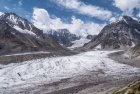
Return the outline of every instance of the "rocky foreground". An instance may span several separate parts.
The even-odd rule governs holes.
[[[112,94],[140,94],[140,81],[138,81],[134,83],[120,89],[113,92],[115,93]]]

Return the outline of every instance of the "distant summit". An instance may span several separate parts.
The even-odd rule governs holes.
[[[47,34],[52,38],[63,46],[68,47],[72,46],[74,44],[72,42],[76,40],[78,40],[82,37],[76,35],[69,32],[69,30],[65,29],[60,29],[56,30],[52,30],[48,31],[48,33]]]

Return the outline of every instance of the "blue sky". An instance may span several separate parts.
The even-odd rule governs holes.
[[[1,3],[0,10],[0,11],[5,12],[14,12],[21,16],[25,17],[27,18],[32,16],[32,12],[34,7],[42,8],[46,9],[49,13],[50,15],[54,15],[58,17],[62,18],[62,20],[67,21],[69,21],[71,17],[71,16],[75,16],[83,20],[92,20],[96,22],[96,21],[98,22],[102,22],[102,20],[98,19],[95,17],[91,17],[86,15],[82,15],[73,11],[69,9],[64,8],[64,7],[56,4],[57,0],[0,0],[0,5]],[[113,4],[110,4],[114,2],[109,2],[112,0],[82,0],[80,1],[88,5],[89,4],[101,7],[117,13],[121,12],[115,7],[111,5]]]
[[[48,29],[48,26],[41,26],[42,22],[39,21],[40,18],[39,17],[46,18],[45,19],[49,19],[50,22],[44,24],[52,24],[49,28],[58,29],[64,27],[69,29],[70,31],[75,32],[79,31],[81,32],[85,30],[87,31],[87,33],[91,32],[94,33],[99,32],[100,29],[106,24],[116,20],[117,19],[123,15],[129,15],[138,19],[139,19],[140,15],[140,0],[0,0],[0,11],[3,12],[13,12],[29,20],[35,24],[35,25],[39,25],[39,27],[43,27],[40,29],[46,30]],[[76,28],[76,26],[75,27],[72,25],[76,25],[77,24],[75,23],[82,25],[76,29],[72,31],[72,29],[66,25],[71,25],[72,28]],[[88,27],[89,23],[91,25],[89,29],[93,29],[94,30],[87,30],[89,28],[82,28],[82,26],[87,25]],[[58,23],[62,23],[63,25],[59,27]],[[41,15],[48,15],[47,18],[46,17]],[[94,25],[95,31],[92,27]],[[32,16],[35,14],[37,16]]]

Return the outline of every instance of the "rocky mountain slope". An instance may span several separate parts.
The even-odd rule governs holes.
[[[64,49],[55,41],[46,34],[43,34],[43,31],[37,28],[31,23],[25,19],[20,17],[17,15],[13,13],[4,13],[4,14],[0,16],[0,54],[11,53],[23,52],[30,51],[36,51],[49,50],[51,51],[58,50],[56,51]]]
[[[87,37],[79,36],[68,31],[70,30],[66,29],[59,29],[57,30],[49,30],[47,33],[49,36],[50,37],[52,38],[60,44],[61,46],[66,47],[70,49],[82,47],[85,43],[87,43],[93,39],[93,37],[94,39],[96,35],[87,35]]]
[[[95,38],[97,35],[87,35],[87,37],[86,38],[91,40]]]
[[[48,33],[47,34],[52,38],[63,46],[68,47],[73,45],[73,43],[72,42],[76,40],[79,40],[81,37],[71,33],[66,29],[60,29],[56,30],[52,30],[48,31]]]
[[[140,85],[140,81],[138,81],[134,83],[125,87],[118,90],[111,94],[140,94],[140,89],[139,91]]]
[[[110,48],[115,49],[122,48],[131,47],[140,42],[140,22],[128,16],[123,16],[122,19],[107,25],[108,26],[105,26],[97,36],[88,43],[83,46],[86,48],[90,48],[90,49],[94,48],[98,46],[101,46],[102,49],[106,49]]]
[[[140,44],[138,44],[133,47],[128,51],[126,51],[128,52],[124,54],[128,54],[131,59],[136,58],[140,58]]]

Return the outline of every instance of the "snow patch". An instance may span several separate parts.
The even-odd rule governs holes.
[[[99,44],[99,45],[94,48],[97,49],[99,49],[97,50],[101,49],[101,44]]]
[[[67,48],[71,49],[81,47],[86,43],[87,43],[91,40],[86,38],[81,38],[80,40],[76,40],[72,42],[74,44],[70,47]]]
[[[11,21],[12,23],[17,24],[18,19],[17,18],[16,19],[14,15],[10,15],[7,19]]]
[[[140,34],[140,30],[139,32],[136,28],[135,31],[139,34]]]
[[[21,33],[26,33],[32,35],[37,35],[31,31],[30,31],[26,29],[24,29],[24,30],[19,27],[15,25],[14,28]]]
[[[126,20],[127,19],[122,19],[126,22],[125,23],[129,24],[128,23]]]

